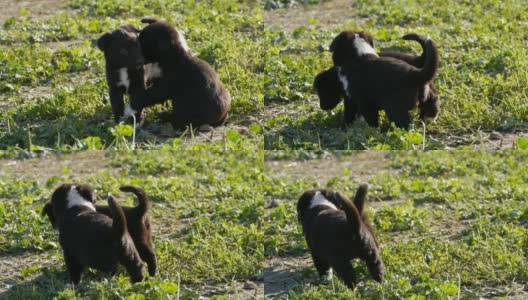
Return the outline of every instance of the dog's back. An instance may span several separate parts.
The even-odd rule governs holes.
[[[118,261],[116,251],[114,248],[117,240],[121,239],[121,237],[117,237],[112,229],[113,222],[111,218],[85,208],[80,207],[71,209],[64,216],[58,225],[59,235],[59,240],[64,252],[78,260],[81,265],[111,273],[116,269]]]
[[[299,200],[297,206],[298,216],[303,228],[303,232],[312,255],[314,263],[320,275],[325,275],[329,268],[333,269],[349,288],[355,284],[355,271],[350,263],[351,259],[359,258],[365,261],[373,278],[377,281],[381,281],[384,273],[384,267],[379,254],[378,246],[373,229],[370,225],[368,219],[363,213],[364,202],[366,198],[368,185],[361,185],[357,190],[353,204],[347,197],[340,193],[325,189],[311,190],[305,192]]]

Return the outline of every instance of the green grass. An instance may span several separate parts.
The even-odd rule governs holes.
[[[528,209],[527,188],[528,172],[523,166],[528,157],[526,152],[517,151],[495,152],[465,151],[431,151],[427,152],[387,152],[379,157],[384,163],[373,169],[342,167],[348,161],[352,166],[366,163],[365,153],[353,153],[336,157],[327,153],[319,158],[308,159],[289,154],[286,160],[275,155],[267,155],[265,200],[277,199],[281,201],[277,208],[266,210],[264,226],[265,259],[290,263],[304,257],[306,262],[292,267],[292,277],[299,283],[293,289],[283,291],[277,298],[300,299],[425,299],[476,299],[480,297],[498,299],[522,299],[526,297],[523,287],[528,283]],[[295,211],[296,201],[305,189],[316,187],[329,187],[351,195],[359,184],[368,181],[370,188],[367,211],[373,221],[382,249],[381,253],[386,269],[385,280],[381,285],[371,280],[361,281],[354,291],[349,290],[336,278],[330,283],[318,279],[307,249]],[[359,279],[368,274],[364,263],[355,263]],[[306,163],[323,164],[326,168],[311,169]],[[324,178],[308,177],[315,172],[321,173]],[[272,172],[271,167],[278,169],[283,172]],[[277,168],[277,163],[287,167]]]
[[[143,16],[152,16],[169,21],[183,31],[190,46],[199,56],[213,66],[232,95],[232,104],[227,129],[217,133],[220,141],[227,130],[236,130],[255,143],[262,143],[259,123],[253,116],[262,113],[262,73],[264,68],[262,30],[263,17],[259,6],[252,1],[221,0],[217,1],[108,1],[70,0],[63,10],[50,11],[48,16],[37,18],[24,9],[17,15],[5,21],[0,30],[0,101],[0,149],[22,148],[27,149],[132,149],[131,131],[127,128],[125,135],[117,133],[111,112],[105,75],[103,53],[95,47],[94,41],[104,32],[129,23],[143,28],[139,21]],[[160,111],[170,109],[168,104],[148,109],[147,123],[143,131],[139,132],[134,146],[142,148],[156,148],[167,140],[182,138],[173,133],[168,123],[162,125],[157,116]],[[195,139],[187,137],[182,139],[187,143],[209,142],[208,138]]]
[[[179,292],[181,299],[195,299],[199,296],[229,295],[240,298],[255,291],[243,291],[241,287],[245,281],[261,281],[263,259],[262,230],[258,223],[263,212],[263,194],[261,185],[263,153],[252,148],[245,151],[182,151],[180,146],[156,151],[121,152],[88,152],[72,154],[53,153],[29,160],[19,159],[7,164],[7,160],[22,153],[6,154],[0,177],[0,252],[3,274],[0,278],[0,299],[68,299],[74,296],[90,299],[162,299],[175,298]],[[152,202],[153,237],[158,259],[158,274],[144,282],[131,285],[123,268],[113,279],[99,272],[85,271],[82,282],[85,286],[79,293],[65,288],[67,277],[57,233],[40,213],[43,206],[49,199],[52,192],[60,183],[74,181],[94,185],[99,198],[109,192],[121,199],[126,197],[118,188],[126,183],[144,187]],[[125,205],[132,205],[133,196],[127,195]]]
[[[513,0],[459,1],[455,3],[437,0],[429,1],[407,1],[357,0],[349,12],[348,22],[331,27],[325,26],[332,17],[322,14],[319,18],[326,18],[320,23],[317,11],[309,17],[311,25],[290,30],[265,30],[267,47],[265,78],[265,108],[266,112],[265,135],[265,149],[421,149],[425,138],[425,149],[443,149],[449,147],[461,147],[488,142],[490,131],[509,132],[526,131],[528,108],[526,83],[528,79],[528,61],[525,51],[528,12],[524,9],[525,1]],[[390,130],[387,134],[368,127],[364,123],[358,122],[348,129],[343,129],[342,104],[328,114],[319,109],[319,98],[311,91],[314,76],[332,65],[328,47],[333,38],[342,30],[365,30],[374,36],[376,49],[394,48],[417,53],[421,51],[417,43],[402,41],[400,37],[409,32],[416,32],[430,36],[438,45],[440,57],[440,71],[435,81],[442,103],[442,112],[436,124],[427,124],[425,134],[418,120],[410,131]],[[274,22],[272,18],[266,21],[265,26]]]

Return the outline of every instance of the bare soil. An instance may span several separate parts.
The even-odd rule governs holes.
[[[340,27],[352,18],[357,18],[352,7],[353,3],[351,0],[335,0],[331,1],[324,1],[322,4],[314,6],[298,6],[293,8],[270,10],[265,12],[264,16],[266,29],[277,31],[291,32],[295,29],[303,26],[308,28],[317,27],[323,27],[327,29]],[[318,23],[312,24],[311,19],[316,19]]]

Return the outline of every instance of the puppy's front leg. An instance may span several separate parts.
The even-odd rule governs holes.
[[[74,256],[69,255],[65,252],[64,251],[64,256],[67,269],[69,274],[70,280],[70,281],[74,286],[78,285],[81,279],[83,268],[82,266]]]
[[[385,110],[385,111],[390,122],[394,122],[395,124],[398,128],[407,129],[410,127],[411,121],[411,116],[409,112],[409,111],[404,108],[400,108],[392,107],[390,108]]]
[[[363,104],[361,108],[360,113],[365,119],[365,120],[369,126],[376,128],[379,126],[379,112],[376,106],[368,106],[364,104]]]
[[[122,91],[117,87],[110,86],[110,90],[109,93],[112,110],[115,122],[118,123],[123,115],[124,111],[124,99],[123,101],[124,96]]]
[[[168,91],[174,88],[170,87],[168,81],[164,79],[155,79],[152,84],[147,90],[146,88],[144,96],[142,99],[138,99],[138,104],[143,108],[163,103],[169,99]]]
[[[352,97],[343,97],[345,98],[344,103],[344,116],[345,124],[347,125],[352,124],[355,120],[358,114],[358,112],[357,103],[354,101]]]

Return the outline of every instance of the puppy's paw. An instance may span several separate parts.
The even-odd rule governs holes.
[[[128,104],[124,111],[123,115],[125,116],[123,117],[129,117],[134,116],[137,112],[133,109],[131,108],[130,104]]]

